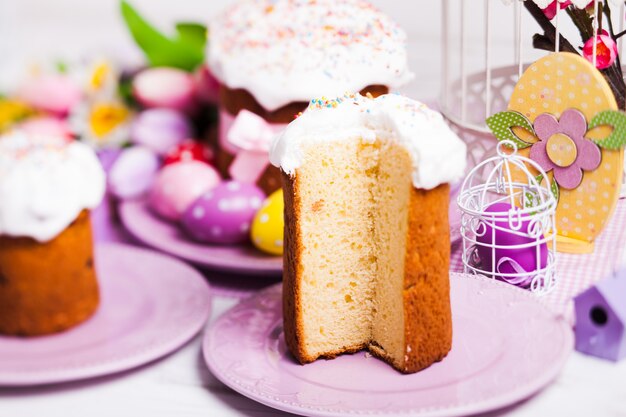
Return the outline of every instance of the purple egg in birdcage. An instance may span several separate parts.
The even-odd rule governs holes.
[[[486,270],[491,269],[495,270],[498,278],[515,285],[526,288],[530,286],[535,272],[546,267],[548,259],[548,250],[544,235],[533,236],[531,221],[527,220],[520,221],[517,225],[512,223],[516,223],[517,208],[508,203],[501,202],[491,204],[485,209],[485,213],[494,214],[493,218],[487,215],[483,222],[485,232],[476,236],[477,243],[476,248],[481,264],[482,269]],[[498,217],[498,213],[506,214]],[[516,225],[519,229],[515,230]]]
[[[458,203],[462,214],[461,233],[463,240],[462,256],[465,272],[484,275],[539,293],[546,293],[555,286],[555,214],[557,202],[550,188],[543,185],[548,177],[535,162],[517,154],[515,144],[509,140],[498,143],[497,155],[478,164],[468,175],[464,182],[458,198]],[[539,177],[531,174],[530,168],[539,172]]]

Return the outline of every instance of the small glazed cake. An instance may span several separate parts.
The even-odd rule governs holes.
[[[387,16],[364,0],[241,0],[211,21],[208,60],[209,68],[221,84],[220,99],[220,124],[218,162],[224,176],[236,153],[249,150],[267,153],[273,133],[279,133],[297,114],[305,109],[311,99],[319,95],[336,96],[348,91],[359,91],[377,96],[383,94],[408,82],[413,76],[408,67],[405,33]],[[265,156],[259,170],[251,175],[268,195],[280,187],[280,172],[269,165]],[[249,116],[248,112],[259,117],[264,128],[252,128],[251,132],[261,138],[255,143],[243,143],[239,129],[230,130],[240,122],[250,125],[250,117],[239,119],[240,113]],[[236,176],[231,166],[230,173]]]
[[[466,147],[448,127],[442,117],[422,104],[398,95],[391,94],[372,99],[350,94],[334,100],[313,100],[305,112],[288,126],[282,135],[274,141],[270,155],[271,163],[283,170],[285,209],[285,240],[283,294],[284,329],[286,342],[294,357],[302,363],[365,349],[404,373],[416,372],[444,358],[451,348],[452,330],[449,296],[449,225],[448,221],[449,183],[460,179],[465,169]]]
[[[85,320],[93,314],[99,304],[99,294],[94,265],[92,236],[89,211],[100,203],[105,191],[105,176],[97,157],[87,145],[54,137],[33,137],[17,132],[0,138],[0,334],[31,336],[53,333],[67,329]]]

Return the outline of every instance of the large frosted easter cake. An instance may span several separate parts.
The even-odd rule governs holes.
[[[365,0],[238,0],[210,22],[211,38],[207,55],[208,65],[220,83],[220,138],[218,152],[218,163],[223,171],[238,151],[238,141],[230,137],[230,130],[239,115],[250,112],[260,117],[277,133],[293,120],[295,114],[304,110],[311,99],[321,94],[332,96],[343,94],[346,90],[381,95],[410,81],[413,76],[408,67],[406,33],[389,17]],[[267,194],[280,188],[280,173],[265,160],[267,168],[257,181]]]
[[[343,96],[333,100],[313,100],[304,113],[291,123],[280,137],[274,141],[270,155],[271,162],[282,170],[285,200],[284,327],[286,343],[297,360],[304,363],[366,348],[404,374],[416,372],[445,357],[451,347],[452,334],[448,274],[450,245],[448,217],[449,183],[458,180],[464,174],[466,151],[465,146],[448,127],[442,117],[422,104],[398,95],[388,94],[374,99],[356,95]]]

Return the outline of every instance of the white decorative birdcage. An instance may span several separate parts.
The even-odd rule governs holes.
[[[461,215],[462,257],[465,273],[480,274],[524,288],[541,295],[549,292],[556,286],[556,237],[555,214],[557,202],[549,186],[545,186],[546,173],[533,161],[517,154],[515,144],[509,141],[502,141],[497,144],[497,155],[487,159],[472,169],[464,181],[457,200]],[[531,174],[529,167],[539,172],[539,177]]]
[[[543,33],[542,29],[524,7],[523,1],[532,1],[543,6],[552,0],[442,0],[442,85],[439,107],[454,129],[467,143],[471,167],[486,157],[495,154],[495,139],[485,124],[486,117],[507,109],[509,99],[517,82],[526,68],[533,62],[551,52],[533,48],[533,33]],[[579,32],[559,7],[552,21],[556,33],[565,38],[580,40]],[[621,32],[626,28],[625,5],[623,1],[610,0],[609,4],[613,11],[615,30]],[[594,2],[589,11],[598,16],[598,6],[601,0],[575,0],[575,4]],[[619,55],[623,57],[625,35],[618,40]],[[561,44],[561,37],[556,35],[554,50],[559,51]],[[596,18],[594,24],[594,36],[599,32]],[[594,62],[596,57],[594,45]],[[562,3],[567,0],[557,0]]]

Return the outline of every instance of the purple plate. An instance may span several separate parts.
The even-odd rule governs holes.
[[[247,274],[280,276],[282,272],[282,257],[265,255],[251,245],[223,246],[216,246],[195,242],[185,235],[176,224],[162,220],[151,212],[145,200],[122,201],[119,206],[119,213],[123,224],[130,233],[144,244],[197,265],[214,269]]]
[[[513,404],[534,394],[557,376],[573,348],[573,335],[569,326],[529,292],[488,278],[451,273],[451,295],[453,314],[453,348],[444,360],[416,374],[402,375],[383,362],[364,353],[343,355],[333,360],[320,360],[304,366],[296,363],[288,352],[282,335],[281,292],[280,285],[273,286],[242,302],[216,320],[205,336],[203,347],[205,359],[211,372],[224,383],[245,396],[276,409],[308,416],[382,415],[457,416],[485,412]]]
[[[96,245],[96,262],[101,295],[100,305],[94,316],[80,325],[65,332],[54,335],[30,338],[0,337],[0,386],[29,386],[64,382],[106,375],[130,369],[157,359],[177,349],[199,332],[208,318],[211,303],[208,285],[201,275],[192,268],[173,258],[147,250],[119,244]]]

